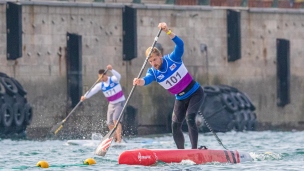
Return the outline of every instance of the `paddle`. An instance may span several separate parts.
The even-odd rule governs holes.
[[[95,151],[95,154],[101,156],[105,156],[113,140],[113,137],[118,125],[120,121],[123,116],[124,109],[125,109],[135,89],[136,85],[135,84],[132,88],[130,93],[124,105],[117,122],[112,130],[108,131],[110,132],[104,136],[100,143]],[[159,37],[162,30],[160,29],[156,37],[155,38],[148,56],[147,56],[143,65],[141,69],[137,78],[140,78],[147,63],[148,59],[148,58],[151,54],[154,47]]]
[[[77,104],[67,116],[67,117],[60,122],[53,126],[50,132],[51,133],[53,133],[55,135],[62,129],[63,125],[66,121],[71,115],[75,110],[82,102],[83,101],[79,101]],[[96,81],[87,92],[88,94],[94,86],[98,83],[103,76],[108,70],[107,68],[104,72]]]
[[[209,124],[208,125],[207,118],[205,118],[201,111],[202,110],[200,110],[204,103],[204,102],[200,105],[199,109],[198,114],[201,115],[201,116],[203,119],[205,123],[208,128],[213,134],[218,142],[224,149],[228,150],[223,144],[222,142],[217,135],[213,130]],[[211,115],[209,116],[212,116],[223,110],[223,109],[227,107],[225,105],[223,106],[219,109],[216,111]],[[204,96],[204,100],[206,97],[207,96]]]

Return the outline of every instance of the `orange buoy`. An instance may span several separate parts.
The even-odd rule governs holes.
[[[48,162],[43,160],[41,161],[40,161],[35,165],[42,168],[48,168],[49,166]]]
[[[96,163],[96,162],[93,158],[89,158],[85,160],[84,163],[84,164],[89,165],[97,164]]]

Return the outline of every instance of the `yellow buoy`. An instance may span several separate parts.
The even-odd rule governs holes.
[[[84,163],[84,164],[89,165],[97,164],[96,163],[96,162],[93,158],[89,158],[85,160]]]
[[[49,166],[48,162],[43,160],[41,161],[40,161],[35,165],[42,168],[48,168]]]

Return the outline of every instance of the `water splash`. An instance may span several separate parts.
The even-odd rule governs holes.
[[[97,133],[93,132],[91,136],[91,140],[102,140],[103,136],[99,133]]]
[[[250,155],[254,160],[255,161],[273,160],[281,160],[282,158],[282,154],[278,153],[270,152],[259,153],[251,152],[249,153]]]

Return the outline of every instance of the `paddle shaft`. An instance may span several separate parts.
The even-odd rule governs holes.
[[[200,108],[201,108],[204,102],[203,100],[203,103],[200,105],[198,113],[199,114],[201,115],[205,123],[208,128],[213,134],[217,140],[220,145],[225,149],[228,150],[223,144],[217,135],[213,130],[209,124],[208,123],[206,119],[201,112]],[[218,110],[214,112],[211,116],[214,115],[219,112],[223,110],[226,106],[225,105]],[[205,97],[206,97],[205,95],[204,99],[205,101]]]
[[[120,121],[123,116],[123,113],[133,93],[136,87],[136,85],[133,85],[133,86],[127,99],[126,100],[126,101],[121,112],[117,122],[109,135],[109,137],[111,137],[113,133],[114,133],[117,128],[118,125]],[[148,61],[148,57],[151,55],[153,48],[154,48],[157,41],[159,37],[162,30],[160,29],[156,37],[155,38],[148,56],[147,56],[141,69],[137,77],[138,78],[140,78],[143,72]]]

